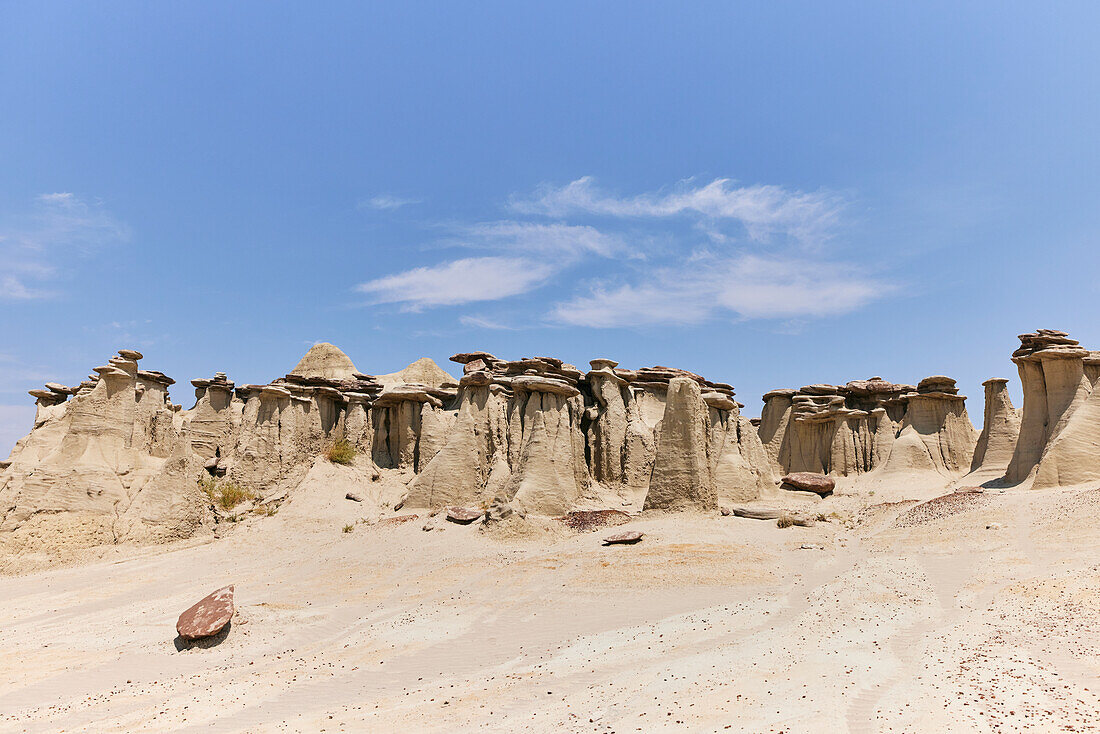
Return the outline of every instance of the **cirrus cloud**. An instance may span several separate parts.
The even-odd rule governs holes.
[[[473,302],[498,300],[523,293],[545,281],[554,271],[554,267],[523,258],[499,257],[492,256],[460,259],[431,267],[421,267],[369,281],[355,287],[358,292],[368,295],[373,303],[404,303],[413,311],[425,307],[461,304]]]
[[[660,269],[638,282],[611,287],[597,286],[588,293],[554,305],[550,315],[552,321],[570,325],[609,328],[649,325],[697,324],[723,316],[738,319],[782,319],[800,317],[827,317],[851,312],[892,290],[892,285],[834,263],[789,258],[742,255],[728,257],[707,255],[694,259],[683,266]]]
[[[774,185],[736,186],[730,178],[720,178],[700,186],[686,180],[669,191],[625,197],[615,196],[596,188],[594,178],[585,176],[561,187],[543,186],[531,197],[513,197],[509,206],[517,212],[557,217],[584,214],[622,218],[664,218],[682,215],[692,215],[709,220],[727,220],[739,223],[751,239],[759,241],[778,235],[789,236],[805,244],[812,244],[828,237],[835,226],[843,206],[843,198],[826,191],[805,193]]]
[[[561,287],[543,307],[544,323],[607,328],[662,324],[701,324],[712,320],[781,319],[793,320],[834,316],[857,310],[894,289],[887,280],[834,257],[823,257],[819,246],[835,236],[846,201],[828,190],[808,193],[770,184],[739,186],[724,177],[700,185],[689,179],[667,189],[621,197],[598,188],[587,175],[562,186],[543,186],[529,196],[512,196],[508,207],[522,218],[451,227],[455,234],[435,243],[483,251],[486,256],[465,258],[382,277],[357,286],[376,303],[402,303],[410,310],[514,297],[553,283]],[[460,324],[493,329],[498,322],[462,315]],[[586,292],[575,290],[582,277],[590,284]],[[600,217],[598,222],[577,223],[580,217]]]
[[[30,211],[0,222],[0,258],[6,271],[0,279],[0,300],[30,300],[46,298],[56,295],[52,282],[62,277],[74,259],[89,256],[101,247],[124,241],[129,237],[129,229],[117,220],[97,201],[90,202],[69,192],[39,194]]]

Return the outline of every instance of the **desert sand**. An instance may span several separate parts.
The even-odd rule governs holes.
[[[249,520],[227,537],[162,551],[112,553],[85,565],[0,579],[0,664],[7,682],[0,697],[0,729],[15,731],[342,731],[656,731],[1090,731],[1100,722],[1100,630],[1098,489],[1019,491],[958,495],[952,502],[872,504],[842,520],[780,530],[772,522],[688,513],[646,515],[627,524],[646,533],[638,546],[601,546],[606,530],[567,533],[554,521],[506,520],[495,526],[457,526],[425,534],[416,521],[386,528],[361,522],[346,534],[339,523],[276,517]],[[177,651],[173,641],[175,616],[200,596],[225,583],[236,583],[238,611],[228,635],[217,646]]]

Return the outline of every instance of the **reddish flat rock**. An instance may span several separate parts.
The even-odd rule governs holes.
[[[606,537],[603,541],[604,545],[619,544],[631,544],[639,542],[642,538],[644,534],[639,531],[627,531]]]
[[[195,640],[217,635],[230,621],[234,612],[234,604],[233,600],[234,586],[230,585],[215,591],[182,613],[179,618],[176,627],[178,634],[185,640]]]
[[[607,509],[609,510],[602,510],[573,511],[561,518],[563,523],[574,530],[583,531],[607,525],[619,525],[629,521],[631,517],[624,511]]]
[[[827,494],[833,491],[835,487],[835,480],[831,477],[820,474],[808,472],[797,472],[786,475],[781,479],[782,483],[799,490],[807,491],[811,491],[821,495]]]
[[[460,507],[447,507],[447,520],[461,524],[468,524],[482,517],[484,513],[483,510]]]

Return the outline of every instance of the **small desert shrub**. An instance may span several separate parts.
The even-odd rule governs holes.
[[[351,464],[357,453],[356,449],[346,439],[339,439],[328,449],[325,455],[330,462],[343,465]]]
[[[257,494],[230,481],[218,483],[213,479],[199,480],[200,490],[215,504],[226,511],[231,510],[243,502],[257,499]]]
[[[351,533],[353,529],[353,525],[351,524],[346,524],[343,528],[343,532],[346,533]]]
[[[254,493],[232,482],[225,482],[220,485],[217,490],[217,502],[224,510],[230,510],[243,502],[252,500],[256,498]]]
[[[788,514],[782,514],[777,520],[777,526],[780,528],[787,528],[795,525],[795,518]]]

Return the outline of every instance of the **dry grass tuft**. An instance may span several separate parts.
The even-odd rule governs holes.
[[[325,455],[330,462],[343,465],[348,465],[352,463],[358,452],[346,439],[339,439],[328,449]]]
[[[212,503],[228,512],[243,502],[256,500],[258,496],[253,492],[231,481],[218,482],[211,478],[199,481],[200,488]]]

